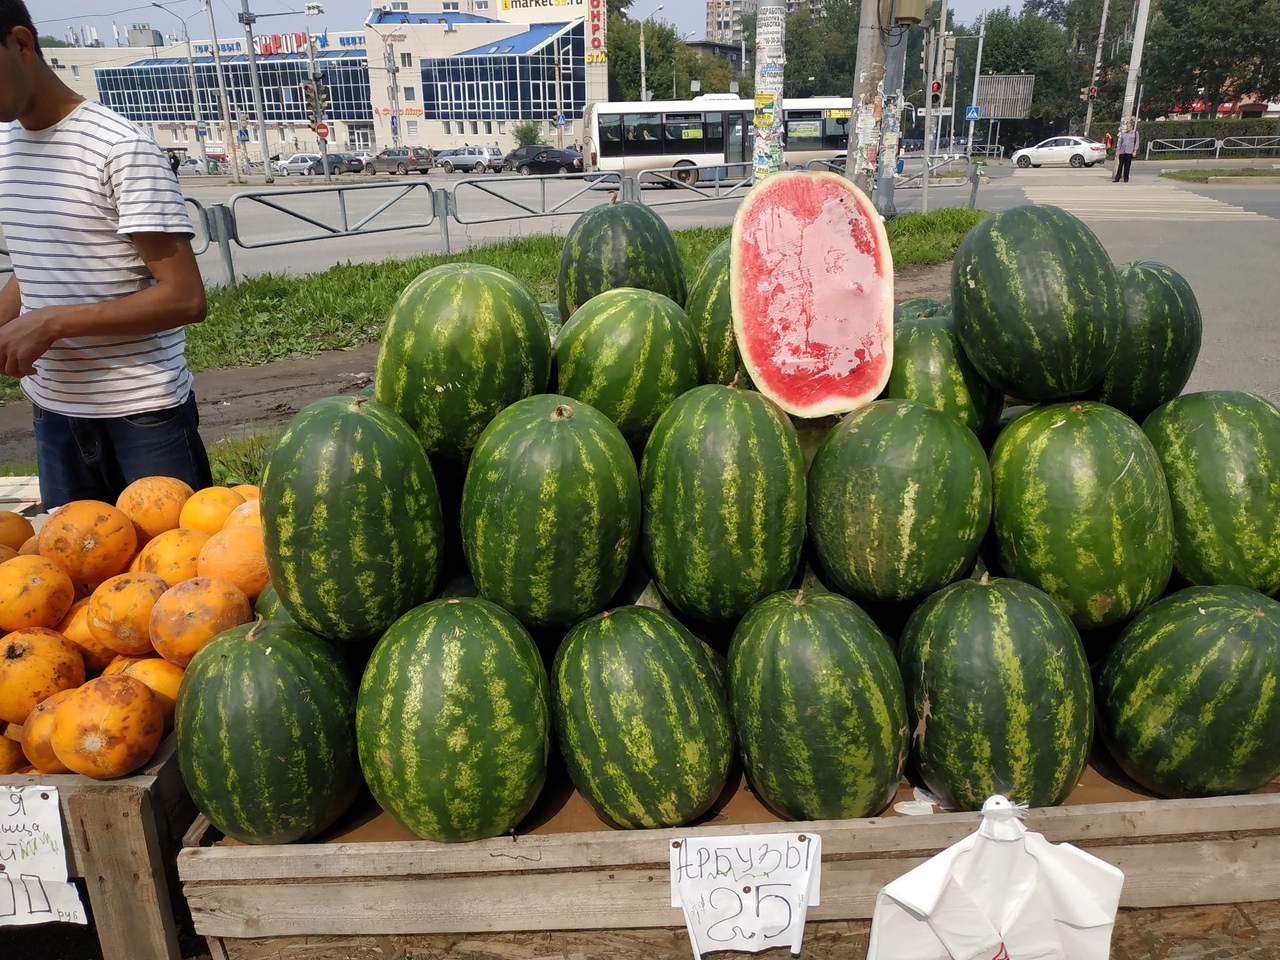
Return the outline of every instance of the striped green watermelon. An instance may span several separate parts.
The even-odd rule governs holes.
[[[1004,392],[1024,400],[1053,401],[1078,396],[1101,382],[1115,356],[1123,325],[1124,300],[1116,269],[1102,244],[1081,220],[1055,206],[1036,204],[1016,207],[987,218],[967,233],[953,260],[952,291],[956,333],[967,355],[983,378]]]
[[[1155,408],[1177,396],[1189,380],[1200,350],[1202,335],[1202,322],[1198,303],[1187,281],[1170,267],[1157,262],[1138,261],[1121,266],[1118,271],[1125,307],[1116,356],[1096,395],[1097,399],[1121,410],[1141,423]]]
[[[705,383],[731,384],[736,382],[739,387],[750,388],[750,379],[739,356],[734,334],[729,287],[730,240],[726,239],[712,251],[694,275],[689,287],[685,311],[696,333],[701,350],[700,380]]]
[[[331,645],[292,624],[263,620],[220,633],[198,651],[184,674],[177,701],[175,724],[179,770],[196,807],[225,835],[246,843],[287,843],[312,837],[333,822],[351,805],[361,785],[355,738],[355,689]]]
[[[268,583],[258,595],[253,608],[255,614],[267,620],[278,620],[293,623],[293,618],[282,604],[273,584]]]
[[[994,429],[1003,407],[1003,394],[980,377],[961,347],[956,336],[954,319],[948,315],[895,320],[893,366],[882,397],[914,400],[953,416],[979,436],[985,436]]]
[[[729,653],[731,699],[746,771],[757,793],[773,808],[790,819],[807,820],[857,818],[875,814],[889,803],[899,784],[908,750],[908,729],[902,679],[888,642],[865,612],[848,599],[828,592],[784,591],[768,596],[749,611],[735,631]]]
[[[683,265],[671,231],[654,211],[639,201],[615,202],[590,208],[577,219],[568,232],[560,260],[557,287],[560,316],[565,320],[590,299],[607,290],[619,287],[636,287],[664,295],[683,307],[688,292]]]
[[[693,821],[710,807],[725,787],[734,756],[733,728],[726,691],[704,646],[671,616],[649,607],[625,606],[595,616],[573,627],[559,646],[551,672],[553,716],[562,755],[576,789],[596,814],[612,825],[630,828],[677,826]]]
[[[963,810],[977,810],[992,793],[1033,806],[1057,805],[1068,797],[1084,771],[1092,740],[1093,698],[1088,665],[1077,632],[1060,607],[1041,590],[1013,579],[959,580],[930,597],[912,615],[901,638],[899,658],[912,730],[912,759],[926,785],[948,806]]]
[[[551,351],[546,320],[537,301],[519,279],[497,268],[475,264],[455,263],[438,266],[419,275],[406,288],[392,310],[380,344],[375,372],[375,397],[409,421],[428,453],[463,460],[489,421],[503,408],[522,398],[545,390],[551,373]]]
[[[1179,396],[1153,412],[1143,425],[1164,470],[1173,506],[1174,566],[1185,580],[1193,584],[1240,584],[1270,595],[1280,591],[1280,411],[1262,397],[1244,392],[1212,391]]]
[[[1173,519],[1163,472],[1153,447],[1134,422],[1108,405],[1085,401],[1035,407],[1009,424],[998,437],[991,454],[994,532],[1003,572],[1041,588],[1059,603],[1079,629],[1105,627],[1125,621],[1162,594],[1172,571]]]
[[[603,608],[624,580],[640,528],[640,491],[634,458],[618,428],[592,406],[563,396],[547,394],[528,398],[506,409],[485,429],[471,459],[463,492],[461,517],[463,542],[469,568],[481,595],[504,606],[525,622],[536,626],[569,625]]]
[[[501,835],[516,826],[533,806],[545,779],[552,737],[548,680],[538,651],[528,633],[511,614],[480,597],[433,600],[409,612],[388,629],[373,652],[359,689],[356,718],[360,766],[374,798],[396,821],[419,837],[440,841],[465,841]]]
[[[283,605],[299,625],[330,640],[374,640],[400,615],[433,595],[438,577],[443,534],[440,502],[430,464],[408,423],[376,401],[337,396],[312,403],[298,413],[274,445],[263,470],[261,512],[266,558],[271,580]]]
[[[874,399],[882,391],[893,365],[893,267],[891,251],[881,218],[869,198],[844,177],[833,173],[788,171],[769,176],[747,194],[735,214],[730,243],[730,292],[735,338],[742,361],[755,388],[792,415],[813,418],[849,412]]]
[[[555,343],[559,393],[592,405],[616,424],[628,442],[641,447],[662,412],[680,395],[699,384],[700,349],[688,318],[678,304],[665,296],[642,289],[622,287],[605,291],[577,309],[562,328]]]
[[[922,598],[971,570],[991,516],[991,477],[985,452],[973,433],[954,417],[911,400],[879,400],[845,417],[826,437],[814,458],[808,477],[808,529],[821,565],[835,588],[859,600],[901,601]]]
[[[1229,585],[1188,587],[1148,607],[1130,623],[1108,655],[1098,676],[1099,732],[1123,770],[1142,785],[1159,794],[1177,798],[1241,793],[1265,786],[1280,774],[1280,604],[1246,587]]]
[[[897,324],[910,320],[939,316],[939,301],[929,298],[913,298],[895,305],[894,312],[895,334]]]
[[[664,594],[680,612],[712,623],[738,620],[754,603],[789,584],[799,564],[805,529],[805,483],[802,455],[794,426],[774,405],[757,393],[719,385],[703,385],[688,392],[674,402],[657,422],[644,451],[641,470],[644,554]]]

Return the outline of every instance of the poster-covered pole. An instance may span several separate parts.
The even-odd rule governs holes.
[[[785,57],[785,24],[786,12],[783,0],[762,0],[757,7],[754,126],[755,132],[753,159],[755,183],[780,170],[783,162],[783,88]]]

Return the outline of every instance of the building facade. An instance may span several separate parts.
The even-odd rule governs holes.
[[[706,0],[706,38],[708,42],[741,44],[744,38],[742,22],[743,15],[755,15],[757,11],[757,0]]]

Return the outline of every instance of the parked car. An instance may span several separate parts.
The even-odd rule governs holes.
[[[206,172],[206,163],[199,158],[193,157],[188,157],[180,162],[177,171],[179,175],[186,173],[202,174]]]
[[[1013,153],[1011,158],[1019,168],[1038,167],[1044,164],[1066,163],[1073,167],[1090,167],[1106,158],[1106,147],[1101,143],[1080,136],[1061,136],[1049,139],[1031,147],[1022,148]]]
[[[383,150],[364,164],[364,172],[371,175],[381,172],[395,173],[407,176],[411,169],[426,175],[434,164],[431,154],[427,148],[417,147],[396,147]]]
[[[293,155],[286,160],[278,162],[276,166],[277,172],[285,176],[293,174],[307,175],[316,172],[321,158],[319,154],[313,153],[299,153]]]
[[[336,153],[330,152],[329,156],[332,171],[338,173],[358,173],[364,170],[364,161],[354,154],[346,153]]]
[[[571,173],[580,173],[583,169],[582,155],[574,151],[548,147],[542,147],[539,152],[531,156],[527,155],[518,161],[515,168],[520,175],[527,176],[532,174]]]
[[[536,156],[540,153],[552,148],[547,144],[522,145],[504,156],[503,170],[507,172],[513,172],[518,170],[521,163],[530,158]]]
[[[448,156],[437,159],[437,164],[447,173],[452,173],[456,170],[468,170],[478,173],[501,170],[504,162],[504,156],[499,148],[492,146],[465,146]]]

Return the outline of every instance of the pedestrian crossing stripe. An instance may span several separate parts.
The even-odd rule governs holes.
[[[1209,222],[1266,219],[1263,215],[1223,201],[1203,196],[1169,184],[1144,185],[1106,182],[1100,184],[1022,187],[1023,192],[1029,202],[1057,206],[1087,221],[1111,221],[1132,220]]]

